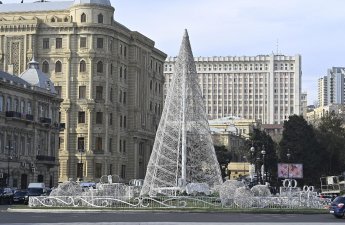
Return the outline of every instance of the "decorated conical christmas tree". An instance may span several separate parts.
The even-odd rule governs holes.
[[[212,140],[204,104],[200,87],[199,88],[197,74],[188,34],[186,29],[183,39],[179,54],[175,63],[175,68],[171,83],[168,90],[163,111],[157,132],[153,149],[147,169],[143,187],[141,191],[141,195],[145,195],[154,196],[158,194],[173,195],[177,192],[184,191],[187,183],[206,183],[211,187],[222,183],[222,179]]]

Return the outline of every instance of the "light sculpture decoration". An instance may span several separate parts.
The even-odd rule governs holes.
[[[141,193],[142,197],[143,195],[156,196],[157,194],[168,195],[175,195],[185,191],[187,183],[205,183],[211,188],[215,185],[220,185],[222,182],[221,174],[210,133],[208,121],[202,96],[201,90],[198,84],[198,78],[195,64],[187,31],[185,31],[179,54],[175,63],[174,73],[167,94],[163,111],[157,132],[151,156],[148,165],[146,175]]]

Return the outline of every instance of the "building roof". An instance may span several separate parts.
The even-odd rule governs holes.
[[[237,120],[241,120],[241,118],[239,117],[231,116],[227,116],[229,117],[224,117],[216,119],[210,120],[209,119],[209,123],[210,125],[221,124],[232,124],[233,121]]]
[[[102,5],[111,6],[110,0],[75,0],[74,3],[74,5],[83,4],[97,4]]]
[[[19,0],[18,3],[4,4],[0,4],[0,13],[22,12],[29,12],[50,11],[60,11],[69,9],[72,5],[73,5],[74,1],[61,1],[43,2],[39,1],[27,3],[19,3]]]
[[[283,124],[263,124],[260,126],[264,129],[283,129]]]
[[[12,82],[16,84],[26,85],[27,87],[32,86],[28,82],[18,77],[19,76],[12,75],[3,71],[0,71],[0,80],[2,80],[7,82],[9,82],[7,81]]]
[[[28,63],[28,69],[21,74],[20,77],[32,85],[43,89],[48,91],[53,94],[57,94],[56,89],[55,91],[54,85],[48,77],[47,75],[42,72],[39,68],[39,64],[34,59]]]

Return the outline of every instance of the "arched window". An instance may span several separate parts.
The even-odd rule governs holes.
[[[80,66],[79,71],[82,72],[86,72],[86,64],[84,60],[81,60],[80,62]]]
[[[123,71],[122,67],[120,67],[120,78],[122,78],[122,75]]]
[[[103,23],[103,16],[104,15],[100,14],[98,16],[98,23]]]
[[[55,72],[58,73],[62,72],[62,65],[60,61],[57,61],[55,65]]]
[[[99,61],[97,64],[97,72],[99,73],[103,73],[103,65],[102,61]]]
[[[81,20],[82,24],[84,22],[86,22],[86,15],[87,14],[83,13],[81,15]]]
[[[55,18],[53,17],[51,20],[51,22],[55,22]]]
[[[64,22],[68,22],[68,17],[65,17],[64,20]]]
[[[42,70],[44,73],[48,73],[49,71],[49,63],[46,61],[44,61],[42,65]]]
[[[126,81],[127,77],[127,68],[124,68],[124,78]]]

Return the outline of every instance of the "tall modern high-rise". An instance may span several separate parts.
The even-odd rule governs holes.
[[[333,104],[344,104],[345,102],[345,93],[344,89],[345,77],[345,67],[333,67],[327,71],[327,76],[318,79],[318,96],[319,106],[321,107]]]
[[[280,124],[287,119],[289,115],[301,113],[301,55],[292,56],[278,55],[270,55],[247,56],[237,57],[195,57],[195,61],[199,78],[199,82],[203,95],[209,120],[229,116],[236,116],[247,119],[261,119],[263,124]],[[174,65],[176,58],[170,56],[166,61],[164,67],[165,82],[164,91],[169,86],[174,69]]]
[[[56,90],[64,100],[61,106],[60,115],[60,121],[65,127],[59,138],[59,180],[64,181],[70,178],[82,178],[96,181],[103,175],[108,174],[119,175],[126,181],[133,178],[144,178],[147,165],[153,144],[163,105],[163,66],[166,55],[155,47],[154,41],[136,31],[132,31],[114,19],[114,9],[108,0],[73,0],[71,1],[39,1],[30,3],[0,4],[0,70],[7,71],[17,75],[25,70],[27,62],[34,56],[43,72],[47,74],[54,83]]]

